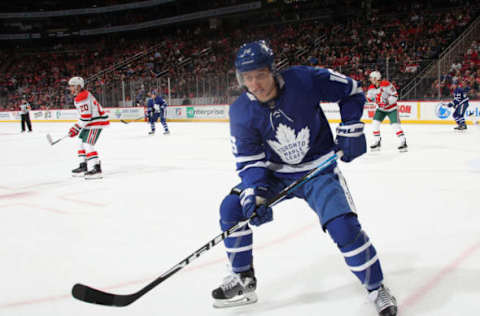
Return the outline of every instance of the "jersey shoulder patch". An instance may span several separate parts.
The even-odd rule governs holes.
[[[75,102],[78,102],[76,103],[86,100],[88,98],[89,92],[86,90],[81,91],[78,95],[77,93],[77,96],[75,98]]]
[[[380,87],[386,87],[391,85],[389,81],[385,80],[382,80],[380,84]]]

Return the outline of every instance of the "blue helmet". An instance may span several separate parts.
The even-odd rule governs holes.
[[[243,86],[243,79],[241,73],[257,69],[268,67],[272,71],[274,71],[274,54],[272,50],[266,43],[264,40],[262,40],[244,44],[240,47],[235,60],[236,74],[237,80],[240,86]]]
[[[240,47],[235,60],[235,67],[238,72],[244,72],[266,67],[273,71],[274,55],[272,49],[268,46],[264,40],[263,40],[253,42],[244,44]]]

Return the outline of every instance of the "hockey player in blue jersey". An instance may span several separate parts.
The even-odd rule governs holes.
[[[448,107],[453,107],[455,110],[453,114],[453,117],[458,125],[454,129],[459,131],[468,129],[465,121],[465,114],[467,109],[469,105],[469,98],[467,94],[469,90],[469,87],[463,88],[459,86],[456,86],[453,93],[453,101],[447,104]]]
[[[147,102],[147,117],[149,122],[151,126],[151,131],[148,133],[151,135],[155,134],[155,123],[160,117],[160,121],[164,129],[164,135],[170,134],[166,120],[165,116],[166,114],[166,110],[167,104],[163,98],[158,95],[156,91],[152,91],[149,98]]]
[[[242,181],[223,200],[220,207],[220,226],[224,231],[256,212],[257,216],[252,218],[249,224],[258,226],[273,220],[272,209],[264,204],[267,200],[297,179],[334,155],[337,150],[343,151],[342,160],[348,163],[366,152],[366,141],[363,131],[364,125],[360,120],[366,98],[358,82],[332,70],[305,66],[292,67],[279,73],[274,70],[274,54],[263,40],[242,45],[237,53],[235,64],[238,82],[247,89],[230,107],[230,133],[237,171]],[[344,257],[348,267],[367,289],[368,295],[380,315],[397,315],[397,302],[383,283],[383,276],[379,260],[372,242],[362,228],[358,220],[355,207],[343,176],[334,160],[328,168],[304,184],[287,197],[304,199],[319,217],[322,228],[327,231]],[[215,307],[227,307],[253,303],[257,301],[252,249],[253,230],[247,225],[230,235],[224,242],[232,272],[219,287],[212,291]],[[337,136],[335,141],[326,117],[320,106],[320,101],[338,102],[342,121],[337,129]]]

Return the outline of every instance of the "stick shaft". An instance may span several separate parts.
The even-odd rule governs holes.
[[[127,124],[131,122],[140,120],[141,119],[145,118],[145,117],[143,114],[142,116],[132,120],[130,122],[126,120],[123,119],[119,120],[123,123]]]
[[[158,285],[188,265],[193,261],[222,241],[234,232],[248,223],[256,215],[255,211],[250,218],[241,221],[215,237],[181,261],[165,272],[156,279],[137,292],[131,294],[123,295],[109,293],[81,284],[75,284],[72,290],[72,295],[76,298],[85,302],[103,305],[120,307],[129,305]],[[338,158],[343,154],[339,152],[323,162],[318,166],[285,188],[274,197],[267,202],[267,206],[272,206],[280,201],[299,187],[317,175],[322,171],[333,163]]]
[[[70,135],[65,135],[60,138],[59,138],[55,140],[53,140],[50,134],[47,134],[46,137],[48,141],[52,146],[59,142],[65,138],[69,136]]]

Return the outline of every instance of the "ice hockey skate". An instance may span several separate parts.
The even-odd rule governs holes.
[[[371,151],[380,151],[381,145],[381,138],[379,138],[378,141],[377,141],[372,145],[370,147]]]
[[[96,164],[95,164],[93,169],[85,173],[85,179],[98,179],[103,178],[100,163]]]
[[[408,146],[406,142],[407,141],[402,141],[402,142],[398,148],[399,151],[402,152],[407,152],[408,150]]]
[[[85,162],[81,162],[83,163],[80,163],[79,167],[72,170],[72,176],[75,177],[83,177],[87,171],[87,163]]]
[[[150,135],[154,135],[155,133],[154,129],[153,131],[151,131],[147,134]]]
[[[238,306],[249,304],[257,303],[257,296],[255,292],[256,286],[256,280],[253,269],[237,274],[233,273],[225,278],[220,286],[212,291],[212,296],[214,299],[213,307],[217,308],[222,308]]]
[[[375,306],[379,316],[397,316],[397,305],[396,298],[391,294],[389,289],[382,284],[377,290],[370,292],[368,296],[369,300],[373,302]]]
[[[466,124],[462,124],[464,125],[459,125],[455,127],[454,128],[455,131],[460,132],[464,132],[467,128]]]
[[[164,131],[163,135],[169,135],[170,133],[168,130],[166,131]]]

